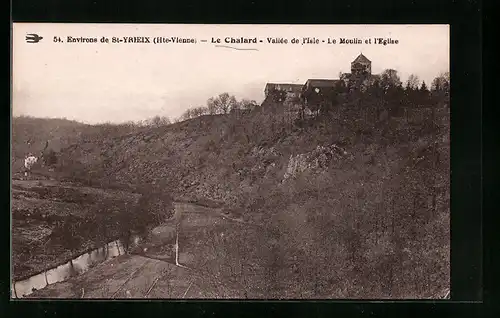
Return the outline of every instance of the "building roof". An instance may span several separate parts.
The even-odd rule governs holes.
[[[298,92],[302,89],[303,85],[304,84],[298,84],[280,83],[267,83],[265,89],[266,91],[270,89],[275,89],[287,91],[293,91]]]
[[[308,85],[312,87],[334,87],[335,83],[339,81],[340,80],[324,79],[308,79],[305,85]]]
[[[371,63],[371,61],[365,56],[361,53],[352,63]]]

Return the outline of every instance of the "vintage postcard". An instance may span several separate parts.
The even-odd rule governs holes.
[[[12,136],[12,219],[11,298],[122,299],[439,299],[450,297],[450,168],[449,25],[237,25],[13,23]]]

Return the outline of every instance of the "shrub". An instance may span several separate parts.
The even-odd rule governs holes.
[[[132,232],[141,233],[145,233],[150,228],[162,223],[173,215],[173,201],[170,195],[162,191],[151,189],[148,191],[143,190],[141,196],[138,201],[136,206],[130,209],[126,209],[120,210],[118,217],[118,224],[120,236],[127,242]]]
[[[54,150],[50,149],[45,155],[44,153],[44,158],[45,164],[49,166],[53,166],[53,165],[57,164],[57,156]]]

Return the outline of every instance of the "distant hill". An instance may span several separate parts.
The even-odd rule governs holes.
[[[12,144],[15,149],[15,154],[28,150],[27,142],[31,140],[32,146],[30,147],[34,152],[42,150],[47,140],[55,150],[59,151],[62,145],[67,144],[71,138],[76,138],[88,125],[71,120],[55,118],[38,118],[26,116],[21,116],[12,118]]]
[[[17,171],[22,168],[24,159],[28,152],[38,156],[48,141],[48,148],[60,154],[61,150],[72,145],[78,144],[96,139],[98,140],[109,137],[116,133],[120,134],[124,131],[130,131],[129,126],[123,125],[109,125],[105,124],[99,125],[90,125],[71,120],[56,118],[39,118],[27,116],[21,116],[12,118],[12,157],[13,171]]]
[[[23,165],[22,161],[26,155],[30,152],[38,155],[48,141],[50,148],[57,152],[66,146],[75,142],[79,136],[88,126],[78,122],[65,119],[51,118],[38,118],[26,116],[21,116],[12,118],[12,157],[14,170]]]

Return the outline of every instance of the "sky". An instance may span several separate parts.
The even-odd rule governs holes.
[[[377,74],[388,68],[396,69],[404,82],[410,74],[416,74],[429,85],[441,72],[449,71],[449,25],[196,25],[162,24],[53,24],[15,23],[13,27],[12,84],[12,114],[72,119],[91,124],[107,122],[116,123],[143,120],[158,115],[176,119],[189,107],[205,106],[208,98],[227,91],[238,99],[246,98],[261,102],[264,98],[264,88],[267,82],[303,84],[309,78],[336,79],[340,72],[350,72],[350,62],[362,53],[372,61],[372,73]],[[151,42],[155,37],[196,39],[196,43],[111,43],[113,37],[148,37]],[[241,44],[224,42],[226,37],[241,38],[256,38],[264,42]],[[75,37],[95,38],[97,43],[68,42],[68,36]],[[26,35],[34,33],[44,37],[39,43],[26,43]],[[288,38],[288,44],[267,44],[267,38]],[[398,40],[397,44],[382,45],[374,42],[374,38]],[[361,40],[363,44],[339,44],[340,38]],[[301,44],[304,37],[319,39],[319,44]],[[220,39],[222,43],[212,43],[212,39]],[[328,39],[336,40],[336,44],[328,44]],[[295,38],[299,40],[298,45],[290,41]],[[100,42],[105,36],[110,43]],[[54,42],[58,37],[63,42]],[[364,42],[371,38],[371,44]]]

